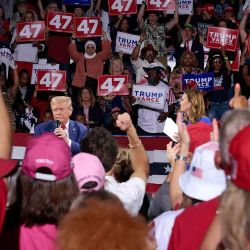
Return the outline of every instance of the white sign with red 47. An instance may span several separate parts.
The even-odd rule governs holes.
[[[76,37],[93,37],[102,36],[102,28],[101,24],[100,17],[75,17],[75,33]]]
[[[17,41],[22,42],[31,42],[35,40],[38,41],[44,41],[45,39],[45,22],[43,21],[35,21],[33,22],[21,22],[17,23],[17,30],[16,28],[17,34]]]
[[[126,85],[128,82],[128,76],[126,75],[119,75],[115,76],[107,75],[103,75],[98,77],[98,95],[101,96],[106,96],[111,94],[116,95],[127,95],[129,94],[129,90]]]
[[[39,70],[37,72],[38,87],[37,90],[40,91],[65,91],[66,89],[66,72],[64,71],[56,70],[58,71]]]
[[[72,13],[56,12],[51,12],[49,11],[47,15],[47,28],[51,31],[59,32],[72,33],[74,30],[74,16]]]

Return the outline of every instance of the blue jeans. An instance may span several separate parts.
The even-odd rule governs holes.
[[[208,111],[208,117],[212,120],[214,118],[218,120],[220,120],[223,115],[226,111],[230,110],[229,104],[228,101],[226,101],[221,103],[211,102],[210,105],[210,109]]]

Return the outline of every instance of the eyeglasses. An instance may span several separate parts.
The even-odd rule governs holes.
[[[220,60],[215,60],[214,59],[213,64],[222,64],[222,61]]]

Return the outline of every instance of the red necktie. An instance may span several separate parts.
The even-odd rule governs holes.
[[[64,130],[66,129],[66,126],[63,124],[61,124],[60,127],[61,128]]]
[[[189,46],[189,42],[186,42],[186,50],[189,51],[190,50]]]

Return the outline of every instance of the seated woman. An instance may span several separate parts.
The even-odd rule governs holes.
[[[103,115],[101,110],[99,106],[96,102],[95,97],[91,89],[87,87],[84,87],[80,92],[77,100],[74,106],[72,118],[75,120],[80,117],[83,116],[83,123],[88,126],[90,127],[99,126],[103,124]]]

